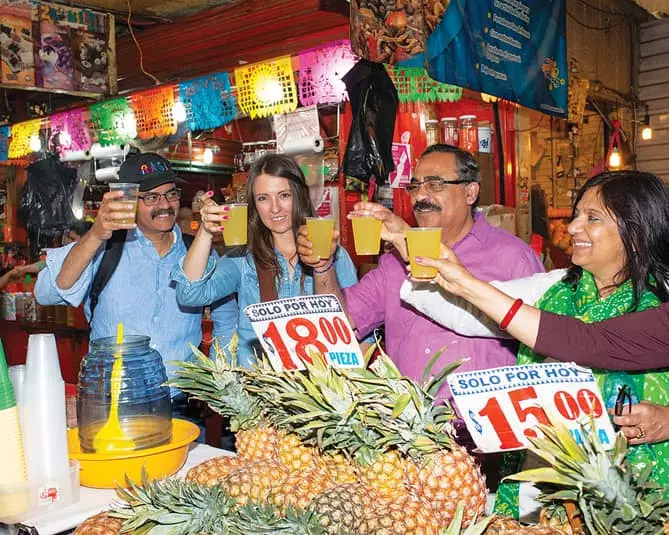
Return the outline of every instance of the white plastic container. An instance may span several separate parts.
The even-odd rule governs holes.
[[[24,446],[29,483],[34,494],[36,507],[41,508],[72,501],[72,490],[70,484],[66,428],[65,385],[61,374],[55,338],[54,334],[35,334],[29,336],[22,404],[24,435]]]

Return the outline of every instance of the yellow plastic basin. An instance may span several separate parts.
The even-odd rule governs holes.
[[[97,488],[107,488],[126,487],[126,475],[134,482],[141,482],[143,467],[150,480],[168,476],[174,474],[182,467],[186,460],[190,443],[197,439],[200,432],[198,426],[186,420],[172,419],[172,439],[169,443],[159,446],[135,451],[123,452],[87,453],[81,452],[77,428],[68,430],[68,441],[69,457],[81,463],[80,482],[82,486]]]

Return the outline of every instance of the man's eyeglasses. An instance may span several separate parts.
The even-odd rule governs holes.
[[[405,186],[405,190],[411,195],[416,195],[423,185],[428,193],[438,193],[444,190],[447,185],[454,185],[471,183],[471,180],[465,180],[461,179],[453,180],[447,180],[437,176],[427,176],[423,181],[419,181],[412,177],[410,184]]]
[[[616,416],[621,416],[623,412],[626,402],[628,406],[628,413],[631,412],[632,400],[630,387],[627,385],[623,385],[619,387],[618,394],[616,399],[614,408],[614,412]]]
[[[138,195],[138,198],[142,200],[146,206],[152,206],[157,205],[162,197],[165,197],[166,201],[171,203],[179,201],[181,197],[182,191],[180,188],[175,188],[170,190],[163,194],[157,193],[147,193],[143,195]]]

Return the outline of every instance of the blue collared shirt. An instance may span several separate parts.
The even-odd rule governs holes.
[[[167,254],[161,257],[151,241],[147,239],[139,229],[129,231],[118,266],[100,295],[91,326],[91,339],[115,336],[117,323],[122,322],[126,334],[150,335],[152,347],[159,351],[166,365],[169,376],[173,368],[168,362],[187,360],[192,354],[189,344],[199,345],[202,337],[201,324],[203,306],[211,304],[214,300],[195,306],[182,306],[177,303],[176,286],[172,280],[170,274],[177,261],[185,255],[186,249],[180,229],[174,226],[174,242]],[[44,305],[67,305],[78,306],[84,301],[86,317],[90,320],[90,287],[103,255],[104,247],[100,247],[95,256],[72,287],[66,290],[58,288],[55,281],[74,243],[60,248],[50,249],[47,254],[46,267],[40,272],[35,288],[35,295],[38,302]],[[234,298],[212,306],[213,334],[226,344],[236,328],[237,308]]]
[[[182,269],[183,260],[174,268],[173,277],[177,284],[177,299],[183,306],[196,306],[223,298],[237,291],[239,309],[238,329],[239,341],[237,356],[240,365],[249,367],[254,358],[255,352],[261,354],[262,350],[250,321],[243,311],[247,305],[261,302],[258,277],[253,256],[244,248],[239,248],[216,260],[210,258],[203,277],[194,281],[189,281]],[[313,277],[304,273],[300,261],[296,265],[291,279],[289,275],[288,262],[279,251],[274,249],[282,271],[282,276],[277,285],[277,292],[280,299],[302,295],[313,295]],[[356,268],[346,250],[340,246],[336,250],[334,267],[339,284],[343,288],[353,285],[357,282]]]

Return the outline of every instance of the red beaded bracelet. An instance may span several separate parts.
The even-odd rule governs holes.
[[[509,325],[512,320],[518,311],[524,303],[522,299],[518,298],[513,303],[499,325],[501,330],[505,330]]]

